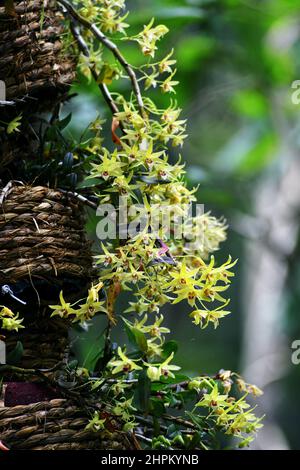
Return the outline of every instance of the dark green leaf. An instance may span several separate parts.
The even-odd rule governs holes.
[[[19,341],[18,341],[14,349],[9,353],[8,352],[7,358],[6,360],[8,364],[13,365],[18,364],[20,361],[23,355],[24,351],[23,344]]]
[[[61,130],[65,129],[71,121],[72,117],[72,113],[69,113],[66,117],[56,123],[56,126]]]
[[[169,384],[175,384],[191,380],[189,378],[189,377],[182,374],[175,374],[175,378],[169,377],[161,377],[161,379],[162,383]]]

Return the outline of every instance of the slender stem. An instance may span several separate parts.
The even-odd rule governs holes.
[[[192,423],[188,421],[181,418],[176,417],[169,415],[166,414],[162,415],[162,417],[165,421],[169,421],[174,422],[178,424],[180,424],[185,427],[191,428],[192,429],[196,429],[196,426]]]
[[[59,3],[64,6],[68,13],[72,17],[80,24],[92,32],[95,37],[108,49],[110,50],[118,62],[119,62],[126,72],[128,76],[131,81],[141,115],[145,118],[145,112],[143,100],[141,93],[140,87],[135,73],[133,69],[122,54],[115,43],[114,43],[104,35],[102,31],[94,24],[89,21],[85,18],[81,16],[67,0],[58,0]]]

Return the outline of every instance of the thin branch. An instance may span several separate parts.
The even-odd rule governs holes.
[[[135,433],[135,437],[140,440],[152,445],[152,439],[148,438],[145,436],[141,434]]]
[[[99,87],[101,91],[106,102],[110,108],[113,114],[120,112],[112,97],[109,91],[107,86],[104,84],[99,84]],[[123,128],[120,124],[120,127],[123,131]],[[93,74],[93,69],[92,72]]]
[[[58,0],[59,3],[64,6],[70,16],[76,20],[80,24],[92,32],[95,37],[108,49],[110,50],[116,59],[124,69],[128,76],[131,81],[132,85],[138,104],[139,109],[142,117],[145,117],[144,105],[139,84],[135,73],[133,69],[122,54],[115,43],[114,43],[103,34],[97,26],[89,21],[85,18],[81,16],[67,0]]]
[[[15,180],[10,180],[4,188],[0,190],[0,205],[3,205],[5,198],[8,197],[9,194],[15,183],[16,184],[24,185],[25,184],[21,181]]]
[[[72,197],[78,200],[84,204],[89,206],[94,209],[97,209],[98,205],[95,203],[91,201],[82,195],[76,192],[69,191],[59,188],[59,191],[69,197]]]
[[[55,389],[59,389],[60,393],[65,397],[80,398],[80,394],[78,392],[64,388],[55,380],[45,374],[49,371],[47,370],[44,371],[39,369],[25,369],[20,367],[4,364],[6,365],[0,365],[0,377],[4,374],[11,374],[14,376],[29,377],[33,376],[39,378],[49,386]]]

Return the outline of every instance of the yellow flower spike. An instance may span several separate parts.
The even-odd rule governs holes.
[[[178,70],[174,70],[165,81],[161,84],[160,88],[162,89],[163,93],[175,93],[174,85],[175,86],[179,84],[179,81],[172,80],[177,71]]]
[[[100,203],[111,203],[117,210],[119,194],[125,194],[129,209],[127,226],[136,220],[138,214],[153,217],[162,207],[164,216],[169,206],[175,212],[169,216],[170,224],[159,218],[159,226],[153,228],[150,222],[135,236],[121,241],[116,237],[111,244],[103,245],[103,252],[96,258],[101,267],[101,280],[105,283],[106,303],[100,301],[100,285],[92,286],[85,301],[78,307],[68,304],[61,295],[60,306],[53,306],[54,314],[71,317],[72,321],[86,321],[99,311],[107,313],[109,327],[117,320],[116,300],[123,289],[132,291],[126,312],[133,313],[131,323],[126,318],[127,326],[126,331],[133,348],[133,356],[120,348],[103,372],[105,387],[109,393],[109,404],[112,412],[123,420],[123,430],[130,431],[135,427],[132,398],[142,383],[136,378],[147,374],[150,380],[156,382],[173,376],[179,367],[172,364],[174,353],[165,360],[165,336],[170,330],[163,326],[163,316],[158,314],[164,304],[184,301],[192,307],[190,315],[193,323],[204,328],[210,324],[216,327],[221,319],[230,313],[226,309],[228,302],[223,296],[234,274],[232,270],[236,262],[229,259],[219,267],[213,255],[226,238],[226,222],[207,214],[186,218],[182,224],[183,205],[196,201],[197,188],[190,190],[185,185],[185,171],[180,158],[175,164],[169,150],[173,146],[181,146],[186,138],[186,122],[173,99],[167,109],[161,109],[144,93],[147,88],[158,87],[165,93],[173,93],[177,84],[173,50],[159,61],[151,61],[157,49],[157,41],[169,31],[164,25],[155,26],[152,19],[136,37],[124,36],[121,40],[138,42],[140,48],[149,59],[140,66],[130,66],[110,35],[97,50],[91,28],[81,28],[81,33],[90,50],[90,57],[80,59],[80,68],[91,76],[91,67],[95,69],[101,83],[115,82],[119,74],[123,81],[129,78],[133,86],[132,93],[126,93],[126,98],[112,88],[110,107],[115,109],[112,130],[114,151],[102,148],[102,124],[95,122],[88,131],[96,134],[77,150],[79,164],[82,153],[90,157],[92,170],[87,178],[94,178],[89,184]],[[196,431],[186,438],[194,440],[192,444],[201,448],[214,447],[214,431],[222,429],[223,433],[242,439],[241,448],[250,442],[244,434],[253,433],[261,426],[244,398],[249,394],[260,395],[260,390],[228,371],[222,371],[214,377],[199,376],[188,382],[188,389],[197,391],[188,395],[192,396],[191,407],[198,401],[191,417]],[[124,17],[122,11],[124,0],[102,0],[98,2],[73,0],[74,4],[103,32],[122,32]],[[164,383],[154,385],[147,395],[151,402],[158,395],[163,410],[168,406],[171,415],[173,406],[177,409],[178,392],[181,398],[181,387]],[[148,430],[150,447],[163,446],[183,447],[187,441],[161,441]],[[241,387],[244,395],[240,400],[229,395],[233,382]],[[94,416],[95,430],[103,428],[102,416]],[[113,54],[112,61],[104,51],[107,46]],[[205,439],[196,440],[197,434],[202,435],[204,430]],[[95,391],[104,386],[97,381]],[[136,202],[142,208],[134,213]],[[179,237],[175,230],[183,228]],[[120,63],[116,67],[114,58]],[[151,407],[146,412],[153,413]],[[114,133],[118,126],[120,132]]]

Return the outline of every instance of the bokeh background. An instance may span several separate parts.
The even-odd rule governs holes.
[[[182,152],[186,165],[189,186],[200,184],[197,199],[216,215],[224,215],[229,223],[228,239],[217,256],[221,262],[230,254],[239,260],[231,290],[231,315],[225,318],[217,330],[209,328],[203,331],[192,324],[182,305],[167,308],[166,317],[180,346],[176,361],[188,374],[213,373],[222,368],[241,372],[247,381],[255,383],[264,389],[264,396],[259,399],[259,414],[266,414],[265,425],[251,449],[300,449],[300,365],[294,365],[291,360],[293,340],[300,339],[300,268],[299,264],[300,242],[300,109],[291,83],[300,78],[300,0],[135,0],[127,2],[130,12],[131,33],[140,29],[153,17],[170,28],[170,34],[159,44],[162,58],[173,47],[178,64],[177,100],[188,123],[189,137]],[[97,88],[84,80],[73,89],[81,93],[70,106],[73,113],[73,132],[78,133],[98,114],[106,117],[107,111]],[[74,335],[74,346],[85,365],[91,366],[96,360],[102,326],[99,318],[91,331]],[[129,62],[138,65],[144,60],[137,48],[123,44],[123,51]],[[169,98],[155,90],[152,97],[163,106]],[[91,216],[88,225],[90,236],[94,238],[95,222]],[[119,341],[126,341],[120,325],[115,334]],[[120,310],[126,305],[127,299],[122,298]]]

